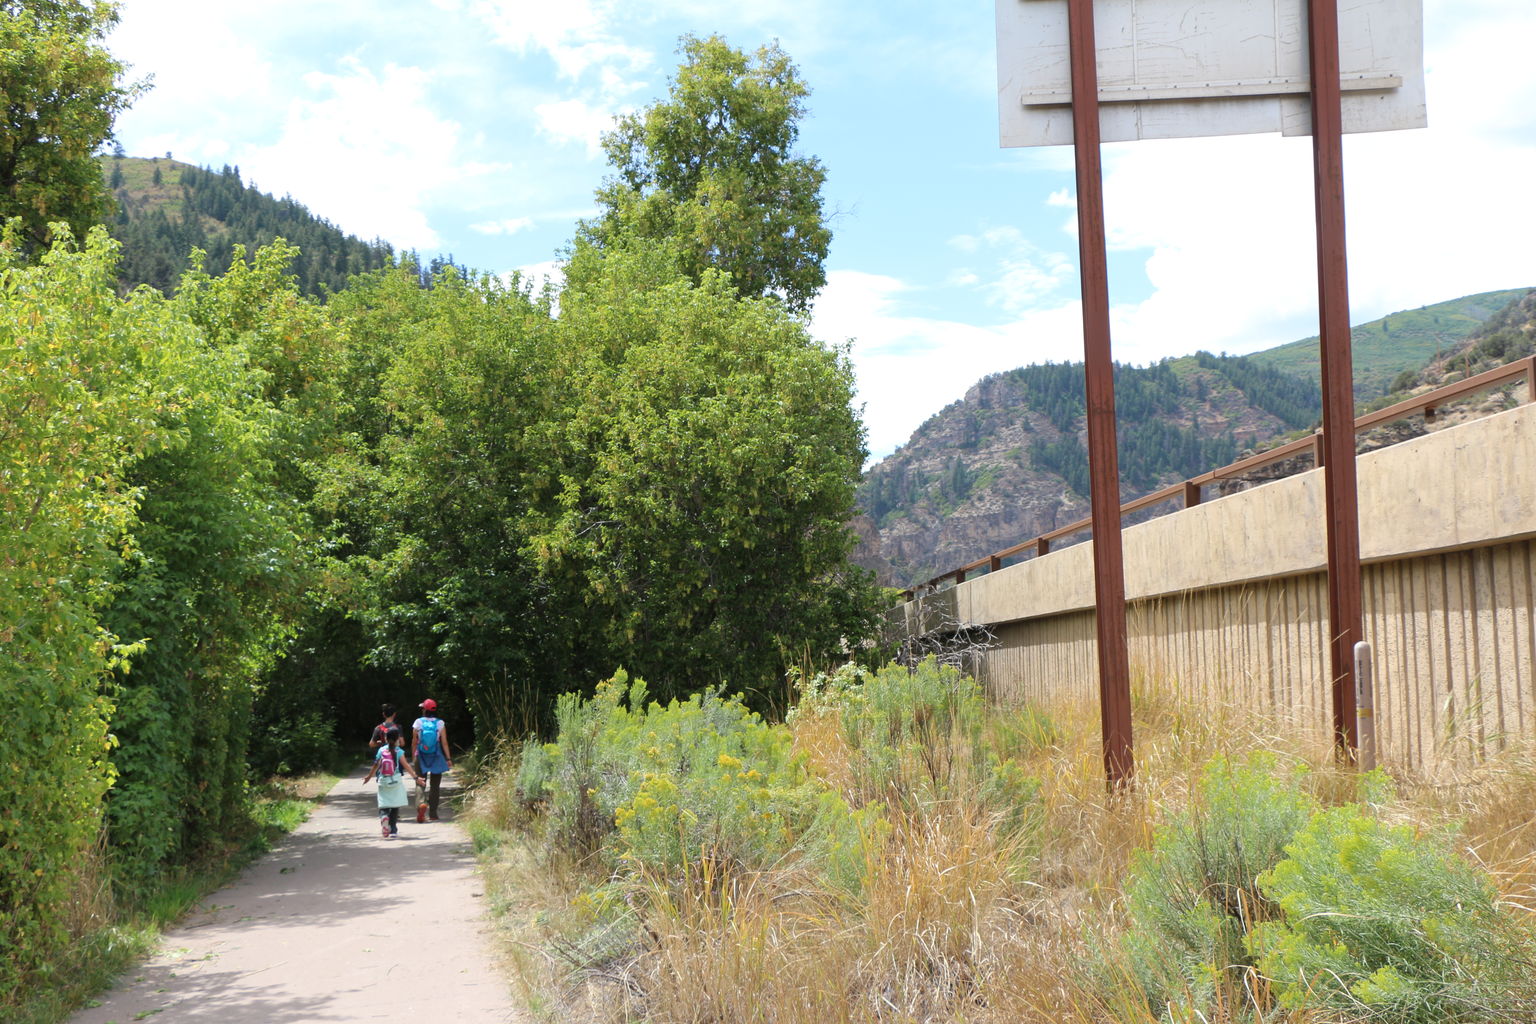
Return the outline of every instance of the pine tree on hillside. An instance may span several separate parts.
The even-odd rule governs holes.
[[[151,174],[156,184],[179,186],[179,201],[143,212],[119,198],[126,217],[120,216],[113,234],[124,244],[118,279],[125,290],[144,283],[166,292],[174,290],[193,247],[206,251],[205,269],[217,277],[229,268],[236,244],[251,253],[280,236],[300,249],[291,269],[304,293],[317,296],[342,289],[351,276],[385,267],[395,259],[392,247],[378,238],[368,243],[347,234],[330,222],[315,216],[289,195],[277,200],[241,182],[237,166],[215,170],[172,164],[173,175],[165,177],[157,161]]]

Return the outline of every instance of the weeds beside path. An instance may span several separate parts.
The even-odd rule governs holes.
[[[218,1021],[222,1024],[372,1021],[401,1013],[471,1024],[520,1021],[508,985],[495,968],[484,923],[482,891],[467,838],[446,812],[442,823],[417,825],[413,815],[403,815],[399,841],[382,841],[378,831],[373,787],[358,784],[362,771],[343,777],[306,823],[230,885],[210,895],[202,908],[165,936],[158,953],[90,1007],[71,1018],[71,1024],[106,1024],[153,1018],[159,1021]]]

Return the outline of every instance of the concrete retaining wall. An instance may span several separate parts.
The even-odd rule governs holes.
[[[1384,760],[1427,768],[1536,738],[1536,405],[1526,405],[1362,456],[1358,466],[1366,633],[1376,652],[1378,744]],[[1191,508],[1126,530],[1124,540],[1132,673],[1211,699],[1258,704],[1288,714],[1326,740],[1330,712],[1322,473],[1313,471]],[[907,604],[899,614],[900,628],[917,633],[958,622],[988,625],[1001,641],[977,671],[1001,700],[1044,700],[1097,694],[1091,545],[1084,544],[1028,561]]]

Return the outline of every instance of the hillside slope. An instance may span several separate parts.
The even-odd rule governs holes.
[[[1481,293],[1395,313],[1352,328],[1351,345],[1357,402],[1368,403],[1389,391],[1402,373],[1417,370],[1457,349],[1462,339],[1528,290],[1519,288]],[[1249,355],[1254,361],[1286,372],[1315,379],[1320,373],[1319,339],[1315,336]]]
[[[1086,516],[1089,505],[1082,367],[1078,363],[1026,367],[982,379],[964,397],[925,422],[908,443],[866,473],[858,500],[871,521],[858,526],[866,540],[857,559],[887,582],[907,583]],[[1240,451],[1282,433],[1310,426],[1321,400],[1315,385],[1240,358],[1199,353],[1142,368],[1117,366],[1116,388],[1123,495],[1128,498],[1234,459]]]
[[[858,498],[865,515],[854,525],[862,540],[854,558],[889,585],[908,585],[1089,515],[1088,477],[1080,363],[1026,367],[982,379],[962,398],[926,421],[905,445],[867,471]],[[1144,368],[1117,367],[1116,391],[1123,501],[1218,466],[1320,421],[1321,398],[1316,377],[1316,342],[1303,340],[1242,358],[1197,353]],[[1480,294],[1394,314],[1353,329],[1364,350],[1356,391],[1361,410],[1452,380],[1530,351],[1536,293],[1520,289]],[[1310,351],[1312,372],[1304,376],[1287,370],[1307,368]]]
[[[342,288],[350,275],[384,266],[394,257],[391,245],[379,239],[368,243],[347,234],[291,198],[279,199],[243,184],[237,168],[203,169],[167,158],[106,157],[101,162],[119,209],[110,230],[123,246],[118,278],[123,289],[146,283],[165,292],[175,288],[194,246],[207,252],[206,268],[214,275],[229,267],[234,246],[243,244],[248,254],[280,235],[301,249],[292,269],[305,293],[317,295]]]

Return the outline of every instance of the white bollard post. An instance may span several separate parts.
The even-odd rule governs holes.
[[[1353,647],[1356,700],[1357,734],[1359,743],[1358,762],[1361,771],[1371,771],[1376,767],[1377,759],[1376,731],[1374,719],[1374,697],[1372,648],[1368,641],[1359,641]]]

